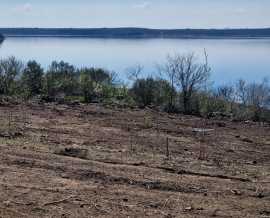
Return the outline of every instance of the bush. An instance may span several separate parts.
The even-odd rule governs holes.
[[[36,95],[40,95],[42,92],[43,80],[43,76],[44,72],[40,65],[35,61],[29,61],[27,64],[26,68],[24,69],[23,74],[21,79],[22,83],[22,85],[24,88],[24,92],[25,92],[31,97],[35,96]]]
[[[106,71],[101,69],[89,68],[84,68],[79,71],[80,73],[80,85],[81,93],[84,97],[85,102],[91,103],[94,99],[95,100],[103,98],[109,98],[113,96],[114,94],[114,86],[112,83],[111,77],[110,73]]]
[[[62,61],[58,63],[54,61],[49,68],[48,72],[45,76],[45,93],[51,98],[56,98],[59,96],[71,95],[75,95],[78,94],[79,89],[78,78],[78,74],[76,71],[74,66],[70,65],[69,64]]]
[[[154,80],[156,79],[150,78],[146,78],[148,79],[140,79],[136,80],[132,87],[130,91],[135,100],[139,106],[144,107],[152,105],[157,106],[164,106],[168,104],[169,94],[171,92],[171,88],[168,82],[164,80],[160,79]]]
[[[36,61],[29,61],[26,66],[19,60],[13,57],[0,60],[0,101],[4,103],[25,100],[25,97],[51,102],[56,101],[62,103],[73,101],[75,103],[82,101],[87,103],[94,102],[101,102],[108,104],[123,106],[138,106],[142,107],[153,106],[161,110],[175,113],[180,112],[207,117],[219,115],[225,118],[232,118],[239,121],[248,120],[270,122],[270,89],[268,81],[265,79],[260,83],[247,83],[243,80],[239,80],[234,86],[230,85],[224,85],[210,91],[205,91],[207,87],[205,86],[208,79],[210,70],[207,59],[207,55],[205,52],[205,62],[199,64],[193,54],[185,56],[177,55],[173,57],[168,57],[167,64],[161,69],[167,79],[139,78],[139,75],[143,68],[140,66],[131,69],[129,75],[133,82],[131,89],[117,81],[117,74],[98,68],[87,68],[77,69],[68,63],[53,61],[46,73]]]
[[[19,80],[21,75],[23,71],[23,64],[19,59],[18,61],[15,57],[11,57],[9,58],[0,60],[0,94],[9,96],[16,95],[20,94],[20,87]]]

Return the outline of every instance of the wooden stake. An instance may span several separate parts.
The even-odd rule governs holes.
[[[169,145],[169,139],[167,136],[166,141],[166,155],[168,159],[170,158]]]

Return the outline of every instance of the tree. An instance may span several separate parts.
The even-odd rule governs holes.
[[[87,68],[84,70],[88,71],[89,74],[92,80],[97,84],[101,84],[110,83],[111,80],[110,73],[104,70],[105,69],[97,68],[93,68],[87,69]]]
[[[43,76],[44,72],[40,65],[35,61],[29,61],[27,64],[27,65],[23,72],[22,79],[22,85],[24,86],[31,97],[42,93],[42,85]]]
[[[239,98],[240,103],[241,103],[247,108],[251,108],[253,113],[252,118],[256,121],[258,121],[262,119],[263,113],[265,109],[269,109],[270,103],[270,89],[267,78],[266,80],[265,78],[262,82],[258,83],[248,83],[243,80],[239,80],[236,85],[237,89],[237,94]]]
[[[83,95],[84,99],[85,102],[90,103],[93,99],[95,95],[94,94],[94,83],[88,70],[86,69],[82,69],[80,72],[80,85],[81,91]]]
[[[222,100],[224,103],[224,105],[228,105],[229,103],[230,107],[229,109],[231,113],[233,110],[233,105],[235,101],[235,90],[233,86],[231,85],[224,85],[219,87],[218,86],[216,93],[215,93],[217,98],[220,100]]]
[[[250,105],[254,108],[254,114],[253,119],[256,121],[260,121],[262,118],[263,114],[263,110],[267,108],[269,106],[270,100],[270,89],[268,83],[269,82],[265,79],[260,83],[252,83],[247,86],[248,105],[249,104]]]
[[[176,92],[177,93],[174,87],[172,87],[170,83],[166,80],[162,79],[156,79],[155,82],[155,87],[156,85],[155,92],[155,105],[162,106],[166,107],[163,109],[168,112],[172,112],[176,110],[175,105],[171,105],[171,96],[176,96]]]
[[[241,79],[236,82],[236,94],[238,98],[238,101],[244,105],[245,106],[247,106],[248,96],[247,85],[245,80]]]
[[[172,112],[175,111],[175,100],[176,94],[175,90],[176,84],[176,75],[177,71],[176,71],[174,62],[172,58],[168,55],[167,59],[167,63],[164,66],[160,65],[157,66],[158,70],[161,75],[161,77],[166,79],[167,80],[168,80],[170,87],[169,97],[168,112]]]
[[[14,57],[8,57],[10,58],[0,60],[0,94],[7,95],[12,95],[18,92],[18,83],[19,77],[22,73],[24,67],[22,62]]]
[[[54,98],[59,94],[63,94],[71,96],[77,93],[77,92],[79,88],[78,83],[78,79],[79,75],[76,70],[74,66],[69,64],[62,61],[58,63],[58,62],[54,61],[49,68],[49,69],[45,77],[47,95],[50,97]]]
[[[171,88],[169,83],[165,80],[158,79],[156,80],[150,77],[149,78],[136,80],[131,89],[131,92],[134,97],[135,101],[141,106],[144,107],[152,105],[159,106],[166,103],[167,100],[170,92],[171,92],[170,88]]]
[[[224,85],[217,88],[217,94],[216,92],[217,97],[225,101],[230,102],[234,101],[234,95],[235,97],[234,93],[235,95],[234,87],[229,85]]]
[[[154,101],[154,91],[155,87],[154,85],[154,81],[152,78],[148,78],[146,79],[140,79],[136,80],[132,87],[131,92],[133,93],[135,100],[135,101],[139,103],[139,105],[143,106],[143,107],[151,105]]]
[[[115,81],[116,83],[116,79],[117,75],[113,72],[113,73],[108,72],[105,70],[98,68],[83,68],[79,70],[80,74],[80,80],[81,92],[83,93],[85,101],[90,103],[93,99],[102,97],[105,98],[112,95],[113,86]]]
[[[167,63],[168,75],[170,75],[171,80],[171,84],[174,84],[174,78],[176,81],[176,83],[181,92],[181,99],[180,99],[183,104],[184,113],[190,114],[192,109],[191,106],[191,100],[194,93],[204,84],[208,81],[210,74],[210,68],[208,65],[208,57],[205,51],[204,53],[205,60],[204,63],[199,63],[193,53],[185,55],[181,55],[177,54],[174,56],[168,56]]]
[[[127,77],[130,81],[134,82],[139,79],[140,76],[143,71],[144,67],[142,65],[138,64],[136,65],[135,65],[126,69]]]

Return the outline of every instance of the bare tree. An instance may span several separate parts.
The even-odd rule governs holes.
[[[117,72],[113,71],[109,72],[108,71],[109,76],[109,80],[110,84],[115,85],[117,85],[121,83],[121,81]]]
[[[242,79],[241,79],[237,81],[236,84],[236,94],[238,98],[238,101],[241,101],[239,102],[246,106],[247,104],[248,99],[246,98],[248,98],[247,93],[247,86],[246,81],[245,81]]]
[[[258,83],[247,83],[243,80],[239,80],[236,87],[237,87],[237,93],[241,103],[242,103],[246,106],[250,107],[254,109],[254,114],[253,118],[257,119],[255,120],[260,120],[264,109],[269,108],[270,104],[270,89],[267,78],[266,80],[265,78],[262,82]]]
[[[177,76],[177,71],[175,68],[176,66],[173,58],[169,55],[167,57],[167,62],[163,65],[157,65],[157,69],[161,77],[161,78],[165,78],[169,82],[170,86],[169,101],[169,111],[172,111],[175,105],[175,101],[176,91],[175,91]]]
[[[211,69],[208,64],[208,56],[205,50],[204,52],[204,57],[205,59],[203,63],[198,62],[197,57],[193,53],[185,55],[176,54],[175,56],[169,56],[167,60],[168,69],[168,73],[171,77],[171,79],[175,79],[177,85],[181,92],[181,99],[183,103],[184,111],[186,113],[191,113],[191,100],[194,93],[199,89],[208,81],[210,74]]]
[[[248,90],[247,88],[248,94],[248,104],[251,105],[255,109],[254,113],[254,119],[259,120],[261,120],[262,116],[263,110],[269,106],[270,100],[270,89],[268,85],[268,81],[265,79],[260,83],[252,83],[248,85]]]
[[[234,86],[230,85],[224,85],[219,87],[218,87],[216,95],[217,95],[217,98],[223,100],[225,102],[229,103],[230,105],[230,110],[232,113],[233,107],[233,105],[235,101],[235,91]]]
[[[135,65],[126,69],[127,74],[127,78],[133,82],[134,82],[139,79],[140,76],[143,71],[144,67],[142,65],[138,64]]]
[[[9,95],[11,95],[18,91],[17,83],[23,71],[24,67],[22,61],[18,60],[14,57],[13,56],[6,59],[1,59],[0,62],[0,94]]]
[[[221,99],[229,102],[234,101],[234,87],[229,85],[224,85],[219,87],[218,86],[217,92],[217,96]]]

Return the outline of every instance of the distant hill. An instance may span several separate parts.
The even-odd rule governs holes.
[[[168,30],[162,29],[131,28],[66,28],[0,28],[0,33],[7,37],[33,37],[37,36],[42,37],[77,37],[100,38],[255,38],[270,37],[270,28],[258,29],[172,29]]]

